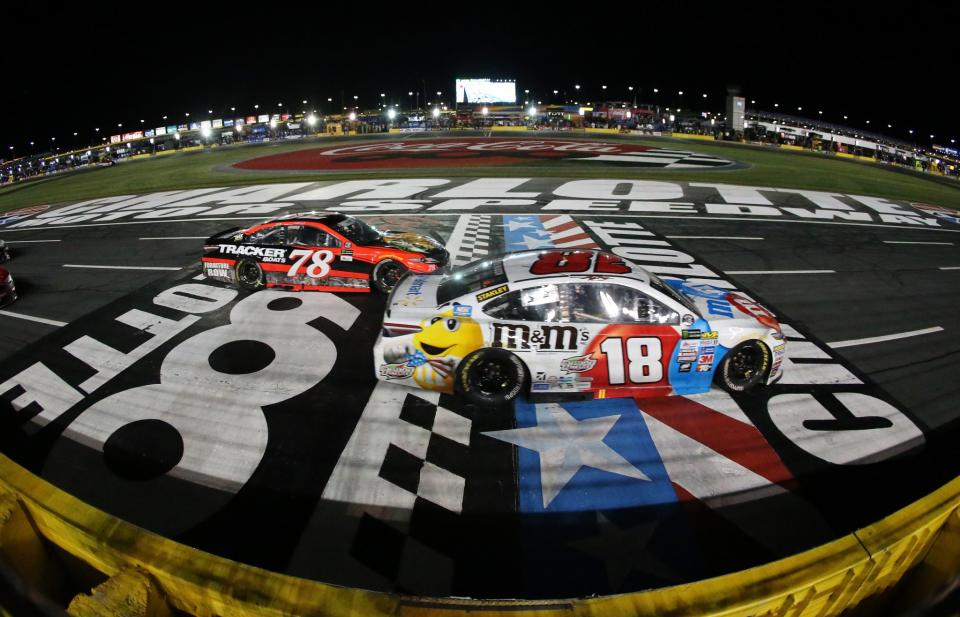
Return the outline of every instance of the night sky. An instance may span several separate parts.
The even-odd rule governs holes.
[[[195,119],[250,114],[259,102],[261,113],[301,109],[303,99],[324,112],[357,94],[361,108],[376,108],[381,91],[390,103],[408,104],[408,90],[442,91],[444,102],[452,103],[455,77],[512,77],[545,103],[554,101],[554,88],[574,99],[574,83],[582,86],[581,101],[597,100],[605,83],[612,99],[632,100],[626,86],[639,88],[641,102],[721,111],[727,84],[737,84],[757,108],[814,116],[822,109],[823,119],[887,134],[924,143],[960,140],[954,91],[960,68],[957,51],[960,4],[898,3],[893,11],[876,4],[801,3],[795,8],[771,8],[769,3],[673,3],[668,9],[650,9],[643,3],[606,1],[593,3],[438,3],[348,4],[261,4],[257,10],[207,4],[156,4],[152,13],[142,13],[147,4],[125,3],[123,8],[85,4],[62,8],[36,2],[38,9],[4,8],[0,68],[3,82],[0,139],[4,155],[27,153],[30,139],[40,148],[54,137],[61,148],[89,144],[97,126],[101,135],[152,127]]]

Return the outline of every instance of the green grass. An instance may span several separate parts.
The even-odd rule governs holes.
[[[639,171],[626,168],[596,167],[573,163],[539,167],[479,167],[412,169],[389,171],[336,173],[312,172],[283,173],[230,171],[225,167],[249,158],[344,142],[356,142],[358,138],[324,138],[315,141],[218,148],[126,162],[110,168],[103,168],[18,184],[0,189],[0,212],[24,206],[78,201],[92,198],[190,188],[230,186],[261,183],[351,179],[385,175],[393,177],[524,176],[577,178],[605,177],[726,183],[851,193],[931,203],[960,209],[960,183],[875,164],[852,161],[829,156],[719,142],[689,141],[662,138],[628,139],[618,138],[614,141],[664,147],[682,147],[702,153],[739,161],[748,165],[746,169],[703,171]],[[561,134],[546,136],[538,133],[539,138],[569,138],[573,136]],[[379,138],[398,139],[398,134]],[[592,140],[604,140],[600,137],[587,136]]]

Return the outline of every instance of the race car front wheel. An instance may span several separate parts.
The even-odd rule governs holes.
[[[515,355],[507,350],[496,348],[488,348],[471,352],[459,365],[455,381],[455,391],[469,402],[479,406],[494,406],[509,403],[525,390],[528,382],[527,371],[522,361]]]
[[[391,259],[386,259],[376,264],[374,268],[371,276],[373,283],[377,290],[384,293],[389,293],[396,286],[406,273],[407,269],[403,264]]]
[[[736,346],[727,354],[718,368],[715,375],[715,382],[729,392],[747,392],[764,383],[769,372],[770,366],[770,351],[766,345],[758,341],[746,341]]]
[[[255,261],[249,259],[245,259],[238,262],[236,268],[236,273],[238,285],[243,289],[250,291],[256,291],[265,287],[265,275],[260,265]]]

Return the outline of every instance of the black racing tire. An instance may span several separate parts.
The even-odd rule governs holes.
[[[264,288],[266,284],[266,280],[265,275],[259,263],[251,259],[241,259],[236,266],[236,275],[238,286],[243,289],[249,291],[257,291]]]
[[[376,264],[373,269],[371,276],[371,280],[375,288],[379,291],[386,294],[390,293],[393,289],[408,272],[408,268],[401,263],[393,259],[384,259]]]
[[[455,391],[468,402],[480,406],[497,406],[507,404],[529,389],[529,375],[525,364],[514,354],[504,349],[496,348],[484,348],[468,354],[459,364],[455,378]]]
[[[771,367],[771,350],[763,343],[756,340],[750,340],[739,344],[728,352],[716,370],[714,381],[725,390],[732,393],[739,393],[748,392],[765,384],[768,375]]]

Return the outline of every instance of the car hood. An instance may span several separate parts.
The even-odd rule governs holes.
[[[387,231],[382,233],[382,242],[386,245],[398,249],[406,251],[427,254],[443,250],[443,245],[434,239],[424,235],[413,232],[399,232]]]
[[[759,329],[780,331],[781,327],[774,314],[765,307],[741,293],[728,290],[707,284],[692,284],[676,279],[664,279],[664,281],[694,303],[699,312],[710,324],[713,329]]]
[[[444,276],[430,275],[410,274],[402,279],[394,289],[390,296],[386,312],[388,319],[407,321],[418,321],[436,314],[438,306],[437,299],[437,292]]]

